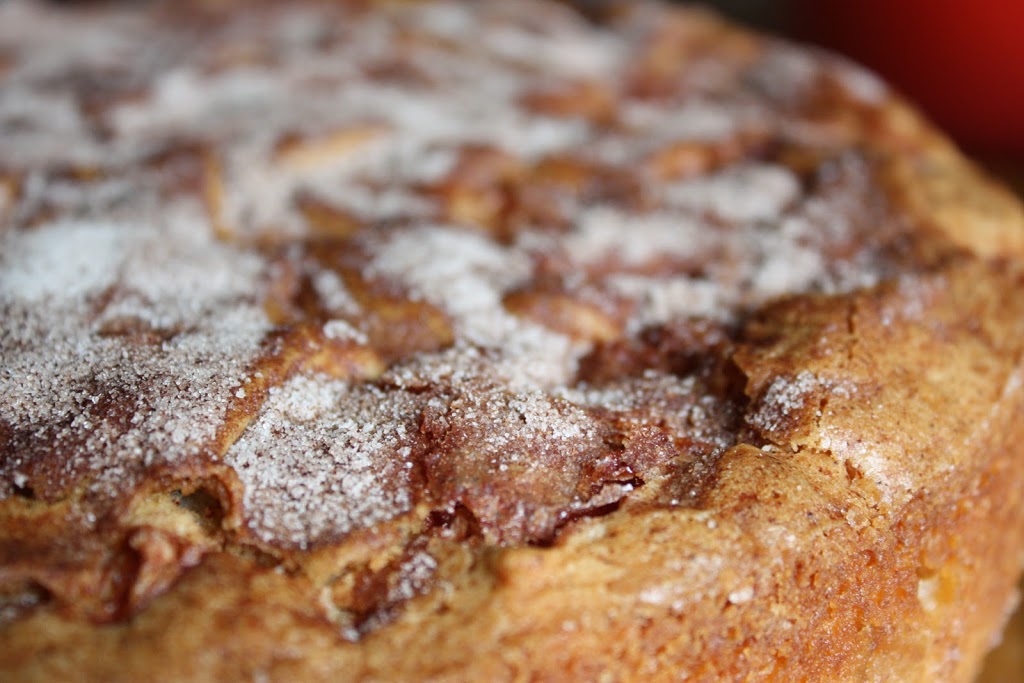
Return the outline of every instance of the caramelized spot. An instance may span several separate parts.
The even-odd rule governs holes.
[[[481,145],[467,145],[461,149],[454,167],[448,175],[438,183],[425,187],[425,191],[441,199],[443,213],[447,219],[460,225],[496,232],[501,228],[511,202],[511,192],[524,170],[520,161],[508,152],[493,146]]]
[[[305,221],[311,235],[315,238],[321,238],[343,240],[350,238],[364,227],[362,221],[351,213],[332,205],[309,194],[300,194],[295,200],[295,206]]]
[[[380,124],[367,123],[340,129],[320,136],[308,137],[292,134],[284,136],[278,143],[275,150],[275,162],[288,171],[307,172],[334,165],[344,160],[359,149],[387,134],[388,127]]]
[[[223,241],[231,242],[235,236],[235,230],[226,223],[225,215],[226,187],[225,183],[223,163],[217,154],[211,150],[203,153],[203,197],[210,223],[217,238]]]
[[[352,294],[366,312],[363,323],[370,345],[387,363],[416,353],[437,351],[451,345],[454,341],[454,333],[447,315],[437,307],[425,301],[413,300],[394,292],[379,284],[366,281],[352,274],[346,274],[345,282]]]
[[[124,339],[127,343],[136,344],[159,344],[172,338],[181,331],[176,328],[155,328],[150,322],[137,318],[124,316],[106,320],[97,332],[101,337],[116,337]]]
[[[763,132],[748,131],[736,134],[723,141],[710,142],[691,140],[675,142],[650,154],[644,162],[644,166],[654,177],[665,180],[695,177],[705,175],[741,159],[753,156],[768,145],[768,138]]]
[[[9,218],[13,212],[20,190],[20,180],[16,175],[0,172],[0,225],[6,225]]]
[[[584,301],[563,292],[536,290],[520,290],[511,293],[504,298],[504,305],[512,313],[532,320],[551,329],[578,339],[593,341],[609,341],[622,335],[622,320],[594,302]]]
[[[524,94],[521,99],[521,104],[536,113],[557,118],[583,118],[597,123],[608,122],[615,116],[616,97],[605,84],[595,82],[577,81],[534,90]]]

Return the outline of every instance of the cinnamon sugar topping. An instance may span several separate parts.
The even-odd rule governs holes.
[[[889,228],[883,201],[871,193],[869,159],[833,159],[815,144],[818,121],[792,126],[808,83],[825,74],[849,84],[849,97],[882,98],[874,84],[850,75],[848,66],[803,58],[774,43],[751,41],[747,59],[719,60],[712,45],[677,76],[653,68],[645,51],[665,9],[639,6],[615,32],[591,25],[564,7],[538,3],[535,15],[498,2],[418,4],[365,13],[356,2],[260,5],[230,18],[192,8],[169,19],[157,8],[62,9],[14,0],[0,4],[0,53],[14,55],[0,97],[0,440],[0,496],[28,489],[52,499],[84,486],[99,498],[118,500],[153,473],[227,465],[241,483],[245,530],[264,546],[312,547],[407,514],[418,505],[466,512],[492,542],[545,541],[572,517],[622,504],[638,486],[650,485],[649,500],[688,500],[715,457],[735,442],[743,399],[728,376],[728,337],[759,306],[794,293],[842,291],[874,283],[894,267],[881,252]],[[692,335],[670,363],[644,340],[653,330],[722,325],[725,342]],[[773,386],[753,424],[769,430],[803,399],[797,384]],[[782,153],[795,148],[823,161],[809,169]],[[411,577],[431,570],[426,554]]]

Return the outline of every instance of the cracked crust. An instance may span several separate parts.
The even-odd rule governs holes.
[[[743,32],[703,13],[638,2],[594,25],[561,5],[497,3],[176,3],[61,10],[18,0],[0,6],[0,269],[0,672],[12,680],[694,680],[970,681],[1014,602],[1024,524],[1024,212],[1009,194],[985,178],[874,78],[837,59]]]

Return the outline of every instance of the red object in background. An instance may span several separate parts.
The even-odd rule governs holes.
[[[969,151],[991,156],[1024,158],[1024,0],[844,0],[838,1],[800,0],[798,16],[805,22],[802,38],[831,47],[876,70],[912,100]]]

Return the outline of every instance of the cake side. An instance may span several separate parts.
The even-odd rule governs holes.
[[[356,645],[338,640],[337,628],[321,610],[331,594],[304,572],[283,573],[231,553],[214,551],[131,622],[99,628],[42,609],[21,623],[8,650],[41,679],[64,672],[88,672],[93,679],[130,679],[158,667],[167,680],[191,677],[243,678],[262,672],[273,678],[333,679],[340,672],[353,679],[580,678],[676,677],[681,670],[693,681],[804,676],[826,680],[970,680],[1013,598],[1018,558],[1007,550],[1021,521],[1017,450],[1022,399],[1019,366],[992,364],[988,371],[1004,383],[979,381],[971,366],[992,355],[963,342],[977,331],[942,320],[940,311],[974,320],[980,305],[1007,311],[990,332],[1011,332],[1022,318],[1003,288],[980,293],[977,272],[969,268],[929,311],[949,334],[942,338],[931,329],[912,330],[889,320],[889,332],[878,329],[893,310],[909,308],[899,293],[857,297],[861,329],[874,327],[878,336],[849,333],[844,312],[824,311],[804,339],[820,345],[827,336],[854,337],[863,348],[837,361],[790,348],[779,356],[805,373],[843,370],[847,381],[878,387],[862,403],[827,401],[833,393],[814,386],[798,410],[829,404],[817,422],[794,419],[789,434],[841,434],[864,419],[849,412],[871,411],[889,449],[910,448],[906,434],[921,429],[927,457],[948,459],[929,483],[898,502],[882,502],[876,473],[857,460],[880,443],[858,427],[861,443],[826,449],[780,437],[771,450],[744,445],[727,450],[716,466],[715,481],[694,509],[667,509],[636,498],[613,514],[581,521],[564,531],[552,548],[470,548],[447,539],[433,539],[426,547],[439,588],[412,599],[392,623],[372,630]],[[924,363],[939,353],[958,383],[939,378],[921,388],[895,383],[879,387],[876,379],[904,369],[910,347]],[[904,410],[910,392],[920,401],[963,401],[942,420]],[[798,337],[789,319],[783,345]],[[969,393],[979,388],[989,393],[989,403]],[[895,438],[886,418],[901,426]],[[760,351],[778,352],[778,341]]]

